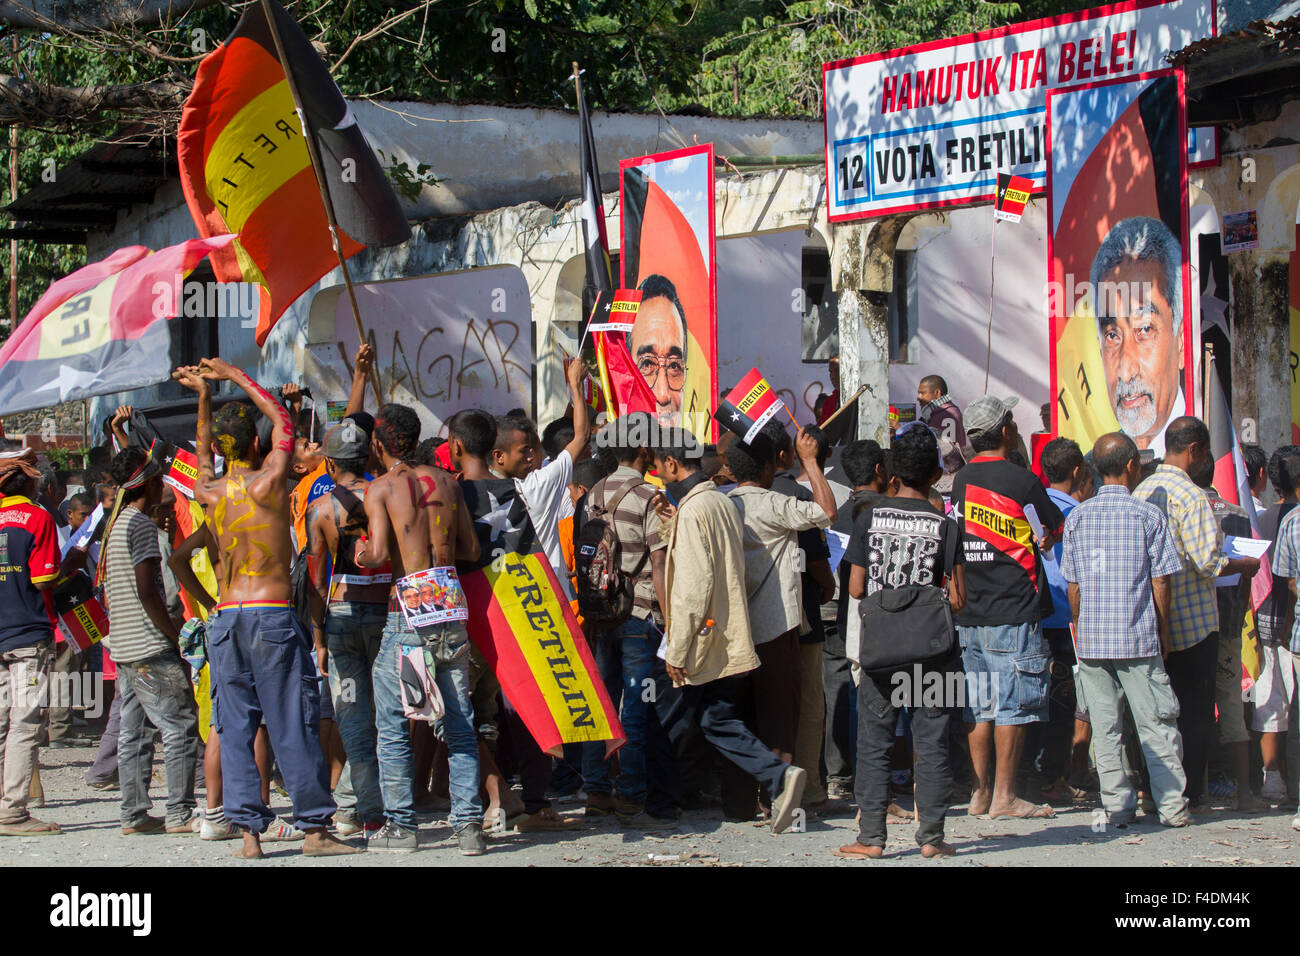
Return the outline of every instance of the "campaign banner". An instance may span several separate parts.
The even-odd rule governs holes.
[[[1046,96],[1049,89],[1139,75],[1166,67],[1165,55],[1215,33],[1215,9],[1212,0],[1135,0],[823,65],[829,218],[838,221],[993,200],[998,172],[1028,177],[1040,192],[1047,176]]]
[[[640,306],[626,341],[631,358],[654,397],[654,413],[662,425],[686,427],[702,442],[710,442],[713,431],[710,421],[718,390],[717,366],[716,270],[712,143],[706,145],[620,161],[621,252],[622,285],[641,292]]]
[[[1194,413],[1193,360],[1198,331],[1190,319],[1186,130],[1184,79],[1180,71],[1169,70],[1048,93],[1049,141],[1062,145],[1053,150],[1048,180],[1048,294],[1054,433],[1089,449],[1099,435],[1121,429],[1158,458],[1164,457],[1164,431],[1174,418]]]
[[[718,421],[741,437],[744,442],[751,443],[766,423],[779,411],[785,407],[781,399],[755,367],[742,378],[741,382],[720,402],[715,416]]]

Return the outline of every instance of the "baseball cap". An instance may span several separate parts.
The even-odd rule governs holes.
[[[358,411],[345,416],[343,421],[351,421],[357,424],[368,438],[373,435],[375,424],[375,420],[374,416],[364,411]]]
[[[1018,401],[1017,397],[999,398],[995,396],[986,395],[970,403],[963,412],[963,427],[969,437],[998,426]]]
[[[326,458],[340,460],[348,460],[366,457],[369,449],[369,440],[362,428],[353,420],[346,420],[326,431],[322,451]]]

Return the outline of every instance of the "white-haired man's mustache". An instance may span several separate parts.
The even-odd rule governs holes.
[[[1118,380],[1116,384],[1115,399],[1117,403],[1128,398],[1144,396],[1150,401],[1154,403],[1154,389],[1140,377],[1135,377],[1127,381],[1122,379]]]

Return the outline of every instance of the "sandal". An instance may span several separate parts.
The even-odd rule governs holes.
[[[12,824],[0,824],[0,836],[37,836],[62,834],[61,828],[55,823],[42,821],[30,816],[26,820]]]
[[[560,817],[550,806],[531,814],[525,814],[520,817],[516,818],[515,827],[519,832],[527,832],[571,830],[581,827],[578,821]]]

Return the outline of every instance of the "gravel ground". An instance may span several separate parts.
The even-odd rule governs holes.
[[[123,837],[119,828],[119,793],[92,791],[81,780],[94,752],[90,746],[41,753],[46,806],[35,815],[63,826],[63,836],[0,840],[0,865],[65,866],[528,866],[567,865],[687,866],[822,866],[845,867],[917,865],[950,867],[1061,865],[1133,866],[1148,867],[1295,865],[1300,834],[1290,827],[1295,808],[1252,814],[1221,809],[1199,818],[1191,827],[1172,831],[1153,822],[1093,832],[1094,802],[1058,811],[1056,819],[1024,821],[967,817],[963,806],[950,812],[946,837],[958,850],[957,857],[939,861],[922,860],[910,824],[891,825],[886,859],[876,862],[838,860],[830,851],[855,839],[853,809],[807,820],[805,831],[773,836],[765,826],[726,822],[717,810],[685,813],[677,831],[655,832],[625,831],[612,819],[584,820],[577,805],[558,805],[557,810],[582,821],[584,830],[551,834],[517,834],[490,840],[488,854],[478,859],[460,858],[446,820],[432,819],[421,827],[421,851],[413,854],[372,853],[320,861],[301,857],[298,844],[266,843],[267,860],[257,864],[230,858],[235,842],[202,842],[195,836]],[[154,783],[155,814],[162,815],[165,787]],[[277,796],[272,803],[277,814],[288,814],[288,800]]]

